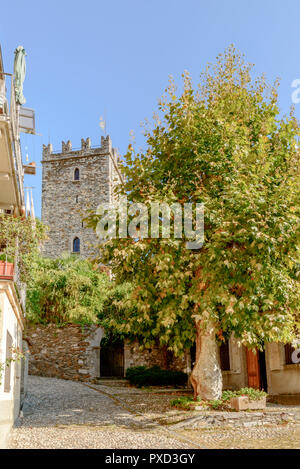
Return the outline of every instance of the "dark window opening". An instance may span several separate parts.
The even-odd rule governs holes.
[[[77,204],[78,202],[78,196],[76,196],[75,201]]]
[[[77,167],[74,172],[74,180],[79,180],[80,174],[79,170]]]
[[[292,355],[295,350],[295,348],[290,344],[285,344],[285,364],[294,364],[294,362],[292,360]]]
[[[229,371],[230,369],[230,364],[229,345],[229,341],[225,341],[227,342],[222,343],[219,349],[220,351],[220,362],[221,370],[224,371]]]
[[[77,236],[75,239],[74,237],[73,244],[73,252],[75,253],[79,253],[80,251],[80,240]]]

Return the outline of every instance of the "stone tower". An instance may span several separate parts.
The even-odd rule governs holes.
[[[58,153],[52,151],[52,145],[43,145],[43,156],[42,163],[43,167],[42,184],[42,222],[49,226],[48,239],[44,246],[43,255],[54,258],[66,252],[75,252],[87,258],[93,251],[92,246],[97,241],[94,231],[83,226],[82,217],[88,208],[96,209],[100,202],[113,202],[113,189],[118,180],[118,175],[113,161],[117,162],[117,152],[112,147],[110,137],[101,137],[101,147],[92,148],[90,138],[81,139],[81,149],[73,151],[71,142],[62,142],[62,151]]]

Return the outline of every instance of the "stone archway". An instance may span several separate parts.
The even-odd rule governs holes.
[[[89,349],[89,372],[91,377],[96,378],[100,378],[100,344],[105,335],[104,329],[102,327],[98,327],[91,333],[88,340],[89,344],[88,351]]]

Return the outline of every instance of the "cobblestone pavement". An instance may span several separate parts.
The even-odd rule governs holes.
[[[19,419],[10,439],[10,448],[97,448],[118,449],[151,448],[155,449],[206,448],[300,448],[300,424],[287,422],[283,425],[270,424],[248,428],[227,428],[226,422],[221,428],[216,428],[212,425],[208,427],[195,429],[192,425],[178,427],[175,422],[187,421],[196,414],[170,409],[169,402],[170,397],[147,391],[125,387],[124,383],[104,382],[99,385],[87,385],[77,382],[31,376],[29,376],[29,392],[23,408],[23,417]],[[294,412],[299,416],[300,406],[293,407],[272,406],[268,409],[272,412],[280,410]]]
[[[29,376],[29,384],[28,395],[23,407],[23,417],[19,418],[10,438],[9,448],[103,448],[112,449],[153,448],[162,449],[199,448],[196,443],[185,441],[185,437],[178,437],[152,422],[143,417],[134,415],[111,397],[88,387],[81,383],[51,378]]]

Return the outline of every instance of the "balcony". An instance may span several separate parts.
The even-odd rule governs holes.
[[[12,74],[6,73],[1,69],[2,64],[0,59],[0,208],[13,211],[18,214],[24,212],[24,192],[23,183],[24,173],[34,175],[36,171],[35,163],[31,163],[23,166],[22,161],[20,142],[20,132],[35,134],[35,114],[33,109],[25,108],[17,104],[15,96],[14,78]],[[9,103],[6,94],[6,84],[8,84],[10,89],[10,101]]]
[[[0,182],[0,208],[16,211],[20,213],[24,204],[23,175],[23,169],[20,144],[19,142],[18,109],[15,99],[15,93],[13,80],[13,76],[9,74],[0,71]],[[10,78],[10,102],[9,105],[5,94],[6,88],[5,76]]]

